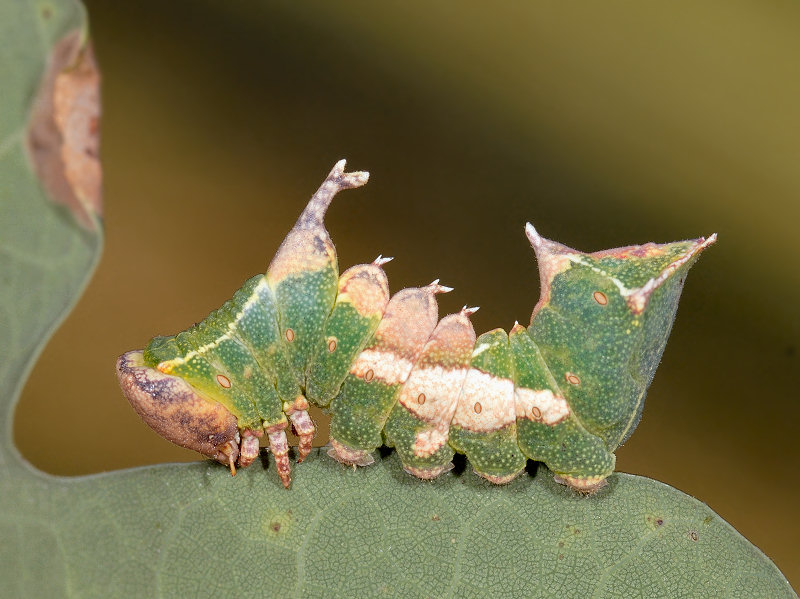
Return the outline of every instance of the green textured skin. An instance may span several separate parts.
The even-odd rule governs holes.
[[[242,392],[238,386],[225,389],[216,381],[216,374],[221,373],[230,379],[232,375],[219,364],[214,363],[203,356],[197,355],[177,365],[167,373],[182,378],[190,384],[202,395],[225,406],[238,419],[240,428],[260,427],[260,419],[253,400]],[[160,362],[156,358],[162,355],[171,355],[168,359],[181,358],[197,347],[189,342],[188,333],[184,332],[174,337],[155,337],[145,350],[145,360],[154,367]]]
[[[388,385],[374,379],[369,382],[348,374],[340,392],[330,405],[332,416],[330,426],[330,436],[350,448],[356,450],[374,451],[383,444],[382,432],[390,413],[395,405],[397,394],[402,385]]]
[[[607,477],[614,471],[615,456],[607,450],[602,439],[587,432],[572,412],[567,419],[555,425],[551,425],[518,417],[516,423],[518,444],[523,452],[531,459],[543,462],[555,473],[580,478]],[[548,389],[560,397],[561,391],[546,366],[537,347],[530,338],[525,328],[518,325],[509,335],[516,370],[516,386],[535,390]]]
[[[322,338],[325,322],[333,307],[337,293],[338,272],[335,263],[327,268],[314,271],[306,271],[301,274],[291,275],[276,284],[273,288],[279,311],[280,328],[286,340],[286,330],[291,329],[294,334],[294,339],[285,343],[295,376],[304,386],[309,362],[318,342]]]
[[[466,455],[475,471],[482,476],[505,478],[519,473],[525,466],[527,460],[517,443],[516,422],[512,423],[496,430],[488,432],[468,430],[454,424],[449,430],[449,443],[453,449]],[[476,341],[475,349],[486,343],[489,347],[471,359],[470,368],[504,380],[514,381],[514,365],[507,333],[501,329],[495,329],[479,336]],[[513,405],[513,387],[511,399]],[[467,379],[471,376],[468,372]]]
[[[266,282],[264,275],[257,275],[246,282],[244,286],[234,294],[233,303],[241,308],[240,317],[236,323],[235,331],[240,340],[251,349],[253,355],[261,366],[264,374],[276,389],[281,402],[290,402],[303,392],[289,365],[286,347],[278,326],[278,312],[273,294]]]
[[[339,392],[351,366],[355,359],[371,338],[381,319],[377,314],[371,317],[363,317],[350,302],[338,301],[325,325],[322,336],[318,341],[316,351],[312,359],[307,382],[307,397],[312,403],[326,407]],[[337,344],[334,352],[329,351],[329,341],[332,337]]]
[[[513,424],[491,432],[475,432],[453,425],[450,430],[449,444],[456,452],[465,454],[476,473],[490,480],[496,479],[502,481],[508,478],[512,478],[526,467],[527,458],[518,446],[516,425]]]
[[[691,262],[684,264],[653,293],[644,312],[636,315],[626,303],[612,277],[630,289],[640,287],[692,247],[691,241],[659,246],[663,253],[649,258],[618,258],[607,256],[597,259],[593,255],[579,254],[582,263],[570,262],[569,268],[553,277],[549,301],[540,306],[533,317],[528,332],[559,385],[573,412],[588,431],[602,438],[611,453],[629,436],[640,418],[646,390],[660,360],[677,308],[683,277]],[[607,305],[600,305],[592,296],[598,290],[607,297]],[[569,384],[566,379],[570,372],[579,378],[579,384]]]

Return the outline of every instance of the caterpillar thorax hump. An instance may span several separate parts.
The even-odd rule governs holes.
[[[476,307],[439,318],[436,295],[452,290],[436,282],[390,294],[382,257],[339,273],[335,249],[322,220],[336,192],[366,184],[366,172],[344,173],[345,160],[336,164],[280,247],[266,273],[251,278],[226,303],[200,323],[175,335],[154,337],[144,350],[127,352],[118,359],[117,372],[123,392],[146,423],[165,438],[230,466],[248,466],[258,455],[260,438],[265,432],[284,486],[290,486],[290,469],[285,429],[290,422],[300,439],[298,463],[309,453],[315,428],[307,413],[309,403],[329,408],[332,415],[329,455],[346,464],[369,465],[375,450],[383,444],[395,447],[407,472],[420,478],[433,478],[451,469],[454,452],[465,453],[476,472],[496,484],[509,482],[523,470],[527,459],[543,461],[563,482],[582,492],[597,490],[614,470],[616,448],[630,435],[640,418],[644,397],[669,335],[686,273],[701,251],[716,238],[632,246],[585,254],[541,237],[529,223],[525,230],[539,262],[541,295],[527,328],[517,323],[508,333],[499,328],[476,337],[470,318]]]

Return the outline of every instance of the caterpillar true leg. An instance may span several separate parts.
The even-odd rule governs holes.
[[[285,410],[290,419],[295,434],[299,437],[298,454],[298,463],[302,462],[306,456],[310,453],[315,432],[315,427],[307,411],[308,407],[308,403],[304,396],[299,395],[292,404],[287,406]]]
[[[289,488],[291,480],[291,469],[288,456],[288,442],[284,426],[277,425],[267,430],[269,446],[270,450],[274,457],[276,464],[276,469],[284,487]]]
[[[250,465],[259,456],[259,441],[263,434],[261,430],[255,430],[245,429],[241,435],[241,439],[240,452],[238,462],[239,466],[246,467]]]

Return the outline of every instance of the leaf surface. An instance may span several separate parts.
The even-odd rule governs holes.
[[[777,567],[704,504],[656,481],[623,474],[612,475],[608,488],[587,499],[555,483],[545,468],[502,487],[491,486],[469,472],[447,475],[429,484],[404,474],[394,453],[367,469],[349,470],[318,453],[294,471],[293,488],[285,492],[272,468],[254,466],[231,478],[225,468],[211,463],[160,466],[71,479],[48,476],[29,467],[14,448],[11,433],[13,410],[21,387],[41,347],[79,295],[99,255],[101,245],[96,202],[88,201],[78,185],[69,198],[54,196],[59,190],[40,180],[27,148],[29,115],[52,49],[64,38],[85,40],[85,16],[80,5],[65,0],[46,2],[8,2],[0,6],[0,83],[4,104],[0,116],[0,398],[0,578],[3,597],[249,597],[550,597],[796,597]],[[80,409],[80,398],[64,398]]]

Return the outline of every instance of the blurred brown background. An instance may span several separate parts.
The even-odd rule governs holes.
[[[102,262],[84,298],[47,348],[27,385],[16,417],[16,441],[27,458],[48,472],[72,475],[198,457],[160,439],[140,422],[117,388],[112,365],[118,353],[145,345],[150,336],[184,329],[224,302],[245,279],[264,268],[313,191],[339,157],[373,175],[367,188],[341,195],[327,219],[343,267],[383,254],[397,257],[387,269],[393,290],[439,278],[457,290],[441,299],[442,315],[467,303],[483,307],[473,320],[478,331],[527,321],[538,294],[538,275],[522,226],[531,219],[544,235],[585,250],[719,233],[719,244],[706,252],[689,277],[674,332],[654,382],[639,430],[618,453],[618,469],[659,479],[702,499],[775,560],[795,587],[800,583],[800,526],[797,519],[800,396],[798,227],[800,207],[800,4],[789,2],[570,3],[532,2],[489,8],[482,3],[155,1],[116,3],[87,2],[104,83],[103,155],[105,167],[107,246]]]

